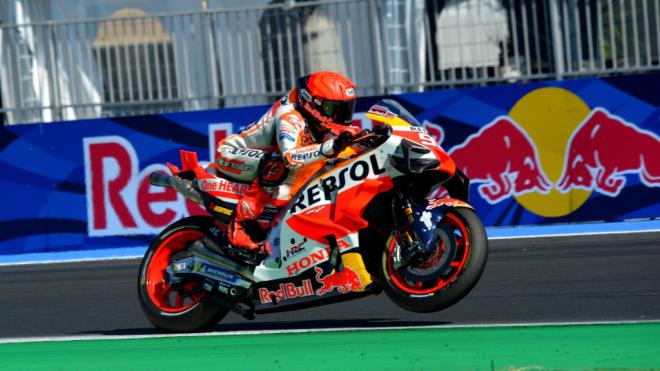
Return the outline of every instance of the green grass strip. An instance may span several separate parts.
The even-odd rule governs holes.
[[[197,368],[231,370],[337,370],[432,370],[471,370],[552,369],[575,370],[626,369],[645,370],[660,369],[660,323],[643,324],[480,328],[424,329],[361,331],[194,337],[177,337],[138,339],[19,343],[0,345],[0,369],[25,370],[99,370],[103,369],[168,370],[180,370]]]

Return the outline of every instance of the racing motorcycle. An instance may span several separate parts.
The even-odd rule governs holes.
[[[397,102],[385,99],[372,106],[366,115],[374,124],[374,129],[355,139],[352,146],[338,157],[321,163],[294,186],[290,201],[283,207],[266,206],[258,221],[244,227],[269,247],[269,254],[232,248],[226,237],[227,226],[241,196],[251,186],[214,175],[198,164],[195,153],[181,151],[183,170],[170,175],[158,172],[150,175],[150,184],[171,188],[204,207],[209,215],[189,216],[170,225],[155,238],[145,254],[139,271],[138,290],[141,305],[149,321],[164,331],[185,332],[206,330],[232,311],[252,320],[256,314],[298,309],[384,293],[397,305],[412,312],[435,312],[455,304],[475,286],[485,268],[487,257],[487,241],[484,228],[474,209],[468,203],[468,179],[418,121]],[[448,196],[441,198],[427,197],[439,192]]]

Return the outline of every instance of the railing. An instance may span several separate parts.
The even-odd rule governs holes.
[[[634,72],[654,69],[658,69],[660,64],[660,0],[629,0],[625,1],[599,0],[587,2],[561,2],[561,8],[556,11],[561,12],[563,41],[558,42],[563,52],[563,69],[558,69],[558,75],[575,76],[590,74],[594,71],[609,72]]]
[[[121,10],[110,18],[68,22],[38,22],[0,25],[0,121],[7,123],[44,122],[105,116],[117,116],[268,103],[292,87],[297,76],[321,69],[337,70],[353,78],[359,87],[358,94],[369,95],[419,91],[447,86],[479,85],[540,79],[561,79],[581,76],[639,72],[660,69],[660,0],[463,0],[412,0],[326,0],[302,2],[287,1],[262,7],[200,11],[181,14],[149,15],[136,9]]]

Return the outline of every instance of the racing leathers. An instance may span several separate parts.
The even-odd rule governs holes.
[[[244,227],[244,222],[257,219],[262,212],[267,202],[280,207],[288,202],[292,188],[301,169],[309,164],[334,157],[347,146],[350,138],[359,134],[362,129],[352,126],[332,125],[333,129],[324,133],[314,129],[296,108],[297,89],[294,88],[273,105],[262,117],[239,133],[228,137],[219,143],[216,155],[216,167],[225,177],[244,182],[252,182],[250,189],[239,201],[228,231],[229,242],[235,247],[247,249],[260,249],[264,252],[268,247],[252,240]]]

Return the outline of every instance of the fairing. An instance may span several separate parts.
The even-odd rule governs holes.
[[[369,109],[365,116],[373,121],[391,126],[395,134],[403,138],[407,141],[401,143],[408,148],[408,155],[418,152],[417,156],[408,156],[415,162],[414,158],[418,157],[421,164],[413,164],[413,169],[424,171],[425,170],[436,169],[444,173],[449,177],[453,176],[456,170],[456,165],[449,155],[438,145],[419,121],[396,101],[389,99],[383,99]],[[418,147],[422,147],[431,151],[433,155],[427,155],[419,151]],[[405,148],[399,151],[402,157],[406,155]],[[429,166],[433,160],[440,161],[434,166]]]

